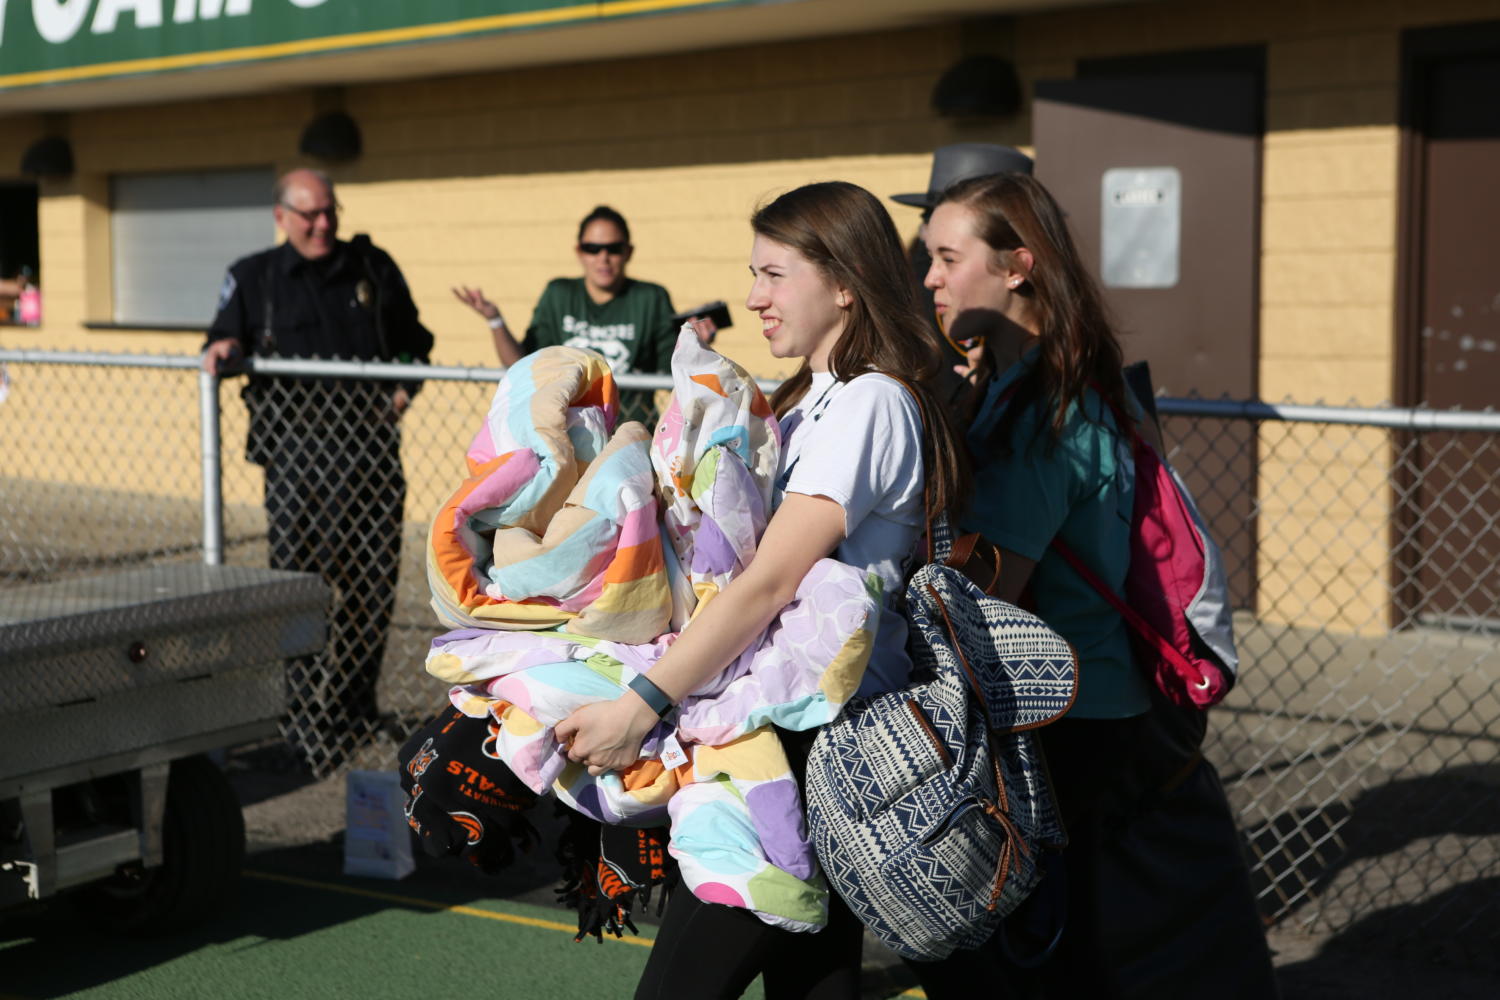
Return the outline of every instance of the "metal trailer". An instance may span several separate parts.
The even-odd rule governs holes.
[[[244,824],[238,801],[225,776],[204,753],[274,735],[285,705],[284,660],[317,652],[323,646],[328,588],[316,576],[257,568],[186,564],[149,567],[0,591],[0,908],[76,889],[87,897],[86,910],[114,927],[148,933],[183,927],[212,911],[237,885],[244,854]]]

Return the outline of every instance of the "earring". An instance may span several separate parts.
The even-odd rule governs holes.
[[[1014,278],[1008,282],[1008,287],[1012,290],[1018,289],[1022,283],[1020,279]]]

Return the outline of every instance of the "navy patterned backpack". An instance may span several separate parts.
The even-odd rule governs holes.
[[[940,518],[929,528],[929,562],[912,575],[905,595],[916,684],[872,698],[851,700],[839,718],[821,729],[808,759],[806,794],[812,839],[829,882],[865,925],[895,953],[917,960],[936,960],[985,942],[1042,878],[1045,852],[1062,848],[1066,841],[1034,730],[1058,719],[1071,706],[1077,690],[1077,657],[1069,644],[1033,614],[987,594],[955,566],[967,562],[972,536],[960,540],[951,566],[946,525]]]

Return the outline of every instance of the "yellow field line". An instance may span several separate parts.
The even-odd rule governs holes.
[[[444,23],[386,29],[221,50],[137,59],[0,76],[0,89],[109,76],[189,68],[204,65],[258,60],[411,41],[439,39],[463,34],[636,14],[709,4],[715,0],[616,0],[612,2],[588,3],[562,8],[485,16]]]
[[[248,877],[308,888],[326,890],[399,904],[496,920],[509,923],[576,934],[576,927],[559,922],[513,915],[462,905],[450,905],[415,897],[411,897],[274,873],[246,870],[242,873]],[[654,939],[635,937],[621,937],[621,942],[651,948]],[[926,994],[917,987],[897,995],[902,998],[925,1000]],[[0,994],[0,1000],[25,1000],[25,998],[10,997]]]
[[[452,905],[416,897],[411,897],[343,885],[260,871],[246,870],[242,873],[248,877],[302,887],[330,891],[404,905],[489,919],[520,925],[564,932],[576,936],[577,927],[560,922],[515,915],[462,905]],[[618,939],[625,943],[650,948],[654,939],[626,936]]]

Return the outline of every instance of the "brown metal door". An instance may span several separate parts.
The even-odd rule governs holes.
[[[1420,220],[1412,235],[1417,239],[1417,328],[1414,332],[1418,401],[1439,409],[1482,410],[1500,403],[1500,187],[1500,51],[1427,63],[1418,111],[1425,134],[1417,168],[1421,171]],[[1500,530],[1495,470],[1500,448],[1492,434],[1428,434],[1421,441],[1421,476],[1416,494],[1415,528],[1418,581],[1417,614],[1423,617],[1500,620]]]
[[[1252,398],[1257,393],[1261,82],[1256,75],[1255,74],[1104,77],[1039,83],[1033,112],[1038,175],[1064,208],[1082,254],[1100,276],[1103,224],[1111,206],[1110,172],[1128,168],[1175,168],[1180,181],[1180,222],[1174,284],[1152,287],[1103,287],[1121,331],[1127,361],[1149,360],[1157,388],[1172,396]],[[1256,470],[1253,428],[1245,424],[1199,421],[1175,438],[1174,464],[1190,487],[1224,552],[1235,606],[1254,607]]]

